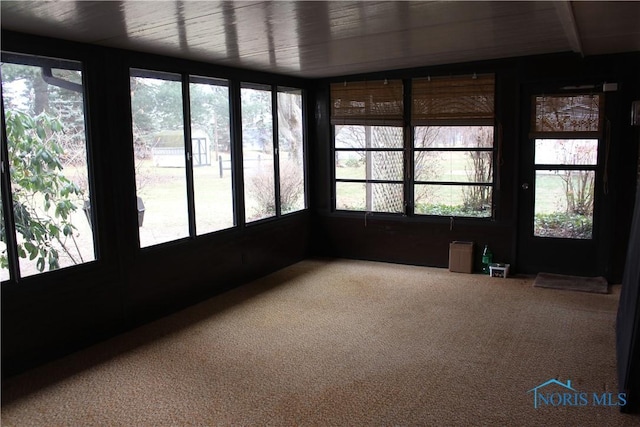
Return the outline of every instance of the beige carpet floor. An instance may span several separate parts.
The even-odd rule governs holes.
[[[614,329],[619,287],[604,295],[532,287],[532,279],[503,279],[457,273],[441,269],[347,260],[311,259],[75,354],[3,382],[2,425],[7,426],[299,426],[491,426],[639,426],[640,418],[620,413],[618,407],[543,407],[535,410],[530,389],[554,377],[582,392],[616,392]]]

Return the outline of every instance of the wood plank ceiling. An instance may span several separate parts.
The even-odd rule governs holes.
[[[325,77],[393,69],[568,51],[589,55],[640,50],[640,2],[492,1],[198,1],[1,1],[1,24],[3,29],[209,62],[219,64],[311,78]]]

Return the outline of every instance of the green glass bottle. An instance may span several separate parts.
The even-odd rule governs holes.
[[[491,251],[488,246],[489,245],[485,245],[482,255],[482,272],[485,274],[490,274],[490,269],[489,267],[491,263],[492,265],[493,259],[493,255]]]

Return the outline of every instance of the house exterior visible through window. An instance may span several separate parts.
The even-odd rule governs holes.
[[[495,92],[494,75],[470,75],[412,79],[411,84],[410,105],[405,106],[404,88],[402,80],[387,80],[335,83],[331,85],[331,121],[334,132],[334,144],[335,210],[471,217],[492,217],[493,213]],[[410,118],[405,117],[406,107],[411,110]],[[409,128],[412,137],[405,135]]]
[[[3,53],[1,67],[2,89],[2,178],[1,199],[2,211],[0,258],[0,280],[25,277],[96,260],[92,207],[92,180],[87,153],[88,142],[86,124],[82,64],[78,62],[25,55]]]
[[[229,86],[228,81],[214,78],[190,76],[189,81],[191,135],[193,164],[194,210],[197,236],[233,227],[237,224],[234,215],[233,182],[231,171],[232,158],[229,104]]]
[[[242,222],[248,223],[292,213],[306,208],[303,102],[302,89],[233,81],[211,77],[133,68],[130,72],[132,127],[140,247],[144,248],[182,239],[195,237],[235,227]],[[233,105],[240,106],[241,132],[232,132],[231,110]],[[234,181],[238,178],[235,156],[242,153],[242,185]],[[238,209],[239,194],[244,196],[244,213]],[[239,86],[239,95],[232,96],[234,83]]]
[[[140,247],[146,247],[183,238],[189,236],[186,146],[185,148],[184,110],[182,90],[182,75],[176,74],[133,69],[130,80],[135,163],[136,193],[144,208],[144,215],[139,221],[139,233]]]

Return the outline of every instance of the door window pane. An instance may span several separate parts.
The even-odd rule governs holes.
[[[561,165],[597,165],[598,139],[535,139],[535,164],[550,165],[556,164]]]
[[[533,125],[534,132],[580,132],[599,131],[601,127],[602,94],[582,94],[580,95],[535,96],[535,119]]]
[[[143,216],[139,216],[139,227],[140,247],[146,247],[171,241],[189,236],[183,116],[182,84],[178,75],[158,73],[142,72],[134,70],[130,79],[131,89],[132,116],[135,162],[136,192],[144,207]]]
[[[50,270],[67,267],[95,260],[94,239],[91,221],[91,199],[87,158],[87,143],[85,127],[84,97],[81,64],[75,62],[14,55],[7,57],[3,57],[1,68],[7,139],[8,162],[15,220],[20,272],[23,277]],[[0,254],[2,266],[6,266],[8,254],[4,245]],[[7,279],[7,269],[3,267],[2,278]]]
[[[189,84],[191,108],[191,123],[196,230],[199,235],[235,226],[233,205],[232,160],[230,137],[229,100],[229,92],[227,82],[212,79],[196,78]]]
[[[272,95],[270,90],[242,87],[241,92],[243,155],[243,165],[245,208],[245,222],[250,222],[274,216],[276,215],[273,145]]]
[[[305,209],[304,155],[302,110],[302,90],[290,90],[278,89],[278,133],[281,213],[284,214]]]
[[[554,170],[548,171],[538,170],[535,176],[534,236],[546,237],[580,239],[591,239],[593,232],[593,211],[595,171],[589,170]]]

